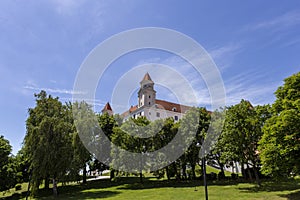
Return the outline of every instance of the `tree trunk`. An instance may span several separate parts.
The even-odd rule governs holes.
[[[182,166],[182,174],[185,181],[187,179],[186,168],[186,163],[183,163]]]
[[[246,175],[245,171],[244,164],[245,163],[241,162],[241,169],[243,178],[246,179]]]
[[[261,186],[261,182],[258,174],[258,169],[255,165],[253,166],[254,172],[254,176],[255,174],[256,181],[259,187]]]
[[[176,175],[176,180],[180,180],[180,172],[179,174],[176,162],[173,162],[174,169],[176,174],[175,177]]]
[[[221,160],[217,159],[217,162],[220,168],[222,174],[225,174],[224,168],[224,164],[219,161]]]
[[[140,173],[140,183],[144,184],[143,183],[143,175],[144,174]]]
[[[54,197],[57,197],[58,193],[57,188],[57,182],[55,176],[53,179],[53,193]]]
[[[111,180],[115,177],[114,174],[115,170],[113,169],[111,169],[110,174],[110,180]]]
[[[170,177],[169,168],[168,166],[165,168],[168,181],[170,181]]]
[[[86,164],[84,164],[83,171],[83,183],[84,183],[88,182],[86,180],[87,169],[86,171]]]
[[[49,189],[49,175],[46,176],[44,182],[45,180],[44,185],[44,189]]]
[[[192,173],[192,177],[193,175],[192,179],[195,180],[196,178],[195,167],[194,163],[192,166],[191,164]]]
[[[247,162],[247,167],[248,175],[250,179],[251,183],[253,180],[253,179],[251,171],[249,167],[249,164]]]

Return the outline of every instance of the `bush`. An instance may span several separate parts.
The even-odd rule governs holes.
[[[156,170],[158,171],[154,171],[153,174],[157,179],[161,179],[164,178],[165,172],[164,170]]]
[[[22,185],[21,184],[17,184],[15,187],[16,192],[17,191],[22,189]]]
[[[225,178],[225,173],[221,171],[218,173],[218,180],[224,180]]]
[[[209,173],[211,174],[211,180],[216,180],[217,178],[217,174],[213,172]]]
[[[232,173],[231,176],[232,179],[235,180],[238,178],[238,174]]]

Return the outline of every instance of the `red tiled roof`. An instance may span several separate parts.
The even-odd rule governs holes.
[[[184,113],[192,107],[184,105],[183,105],[171,102],[166,101],[164,100],[160,100],[156,99],[155,102],[156,103],[158,108],[167,110],[175,112]]]
[[[137,110],[138,106],[136,104],[135,106],[131,106],[129,109],[129,110],[126,111],[121,114],[121,117],[124,117],[128,115],[134,111]]]
[[[112,109],[108,101],[102,110],[102,112],[105,111],[109,110],[112,111]]]
[[[134,111],[137,110],[138,106],[136,104],[135,106],[131,106],[129,110],[129,114],[130,113]]]

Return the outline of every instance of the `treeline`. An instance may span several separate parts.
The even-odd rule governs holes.
[[[225,121],[219,120],[212,121],[214,129],[210,134],[214,132],[221,132],[214,147],[206,157],[207,162],[220,167],[221,171],[218,178],[224,178],[224,167],[239,163],[242,169],[243,177],[252,180],[256,180],[259,185],[261,175],[277,178],[299,175],[300,159],[300,72],[286,79],[284,85],[279,87],[275,93],[277,99],[272,105],[254,106],[247,100],[243,100],[238,104],[227,107],[212,113],[203,108],[194,108],[187,112],[183,119],[176,123],[172,118],[150,122],[145,118],[131,119],[123,123],[119,115],[111,116],[107,114],[100,114],[94,113],[90,106],[84,102],[62,104],[58,98],[54,98],[43,91],[36,95],[36,107],[29,109],[29,116],[26,122],[27,130],[23,146],[16,156],[12,156],[10,143],[1,136],[0,141],[0,190],[6,190],[18,182],[28,181],[29,177],[33,193],[42,183],[48,189],[50,180],[53,182],[53,192],[57,195],[57,181],[66,182],[80,179],[79,172],[83,172],[83,182],[86,182],[86,168],[88,163],[91,170],[104,169],[108,163],[114,168],[125,170],[110,170],[112,179],[131,171],[126,153],[112,146],[109,147],[110,155],[104,163],[99,162],[95,157],[97,152],[92,155],[85,147],[96,148],[100,156],[102,149],[97,144],[108,145],[101,143],[104,137],[98,137],[101,129],[111,143],[129,152],[146,154],[160,149],[170,143],[179,132],[182,136],[190,135],[194,137],[182,137],[187,140],[182,142],[191,144],[178,159],[166,164],[164,168],[150,172],[159,178],[163,177],[181,179],[196,178],[196,165],[203,167],[199,154],[203,140],[211,136],[207,134],[212,118],[225,112]],[[133,165],[143,182],[143,173],[147,171],[148,167],[140,168]],[[157,162],[165,162],[167,154],[161,153]],[[143,132],[153,136],[140,138]],[[82,141],[94,141],[84,146]],[[91,117],[72,117],[76,111],[76,116],[93,116]],[[174,152],[179,145],[173,144]],[[139,125],[132,129],[133,124]]]

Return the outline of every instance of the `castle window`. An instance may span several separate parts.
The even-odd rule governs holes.
[[[177,110],[176,107],[173,107],[172,110],[174,112],[178,111]]]
[[[174,120],[177,121],[178,121],[178,116],[174,116]]]
[[[149,112],[149,115],[151,115],[151,112]]]
[[[150,98],[151,98],[150,94],[149,97]]]
[[[160,113],[158,111],[156,114],[156,117],[160,117]]]
[[[149,104],[150,106],[150,101]]]

